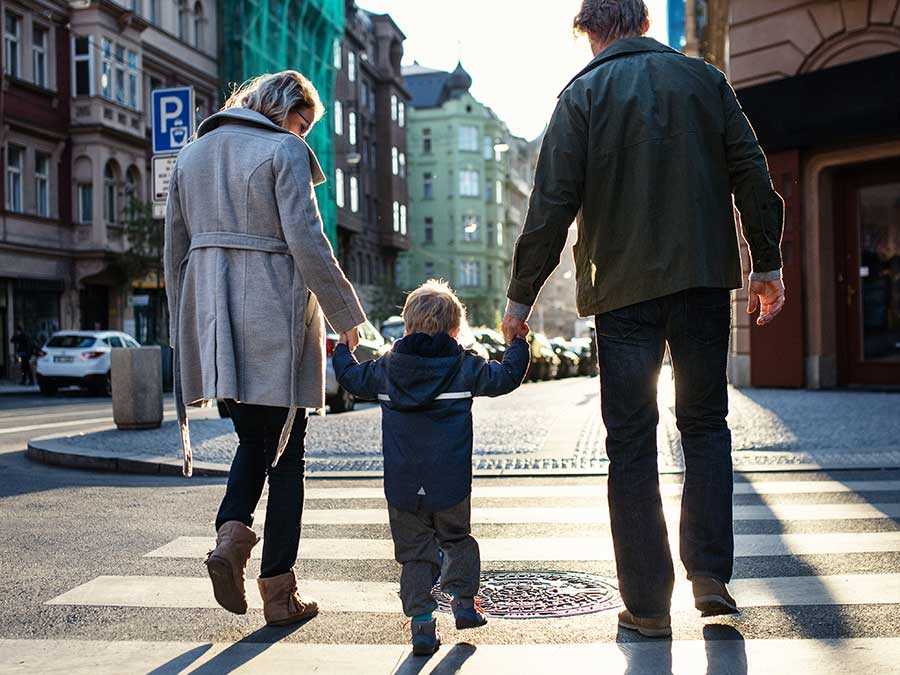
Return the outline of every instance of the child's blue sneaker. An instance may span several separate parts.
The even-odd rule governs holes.
[[[487,617],[475,598],[461,598],[451,600],[451,607],[455,620],[457,629],[461,629],[476,628],[485,625],[488,621]]]
[[[437,629],[437,619],[432,619],[429,621],[411,621],[412,645],[412,650],[414,655],[419,656],[431,656],[437,651],[441,644],[441,639],[439,631]]]

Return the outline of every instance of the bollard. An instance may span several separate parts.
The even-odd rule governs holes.
[[[111,377],[114,421],[120,430],[150,429],[160,427],[163,417],[163,403],[161,370],[162,366],[161,352],[158,346],[133,349],[116,348],[111,351]]]

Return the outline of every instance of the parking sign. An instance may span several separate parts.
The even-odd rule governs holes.
[[[194,132],[194,103],[192,87],[180,87],[152,91],[151,97],[153,150],[154,154],[176,153],[187,144]]]

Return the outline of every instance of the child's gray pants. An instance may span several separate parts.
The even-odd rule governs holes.
[[[431,595],[434,580],[440,570],[442,591],[457,597],[472,598],[478,594],[480,573],[480,554],[478,544],[471,534],[471,495],[452,508],[438,512],[419,510],[415,513],[399,510],[389,505],[389,519],[395,550],[395,559],[402,565],[400,592],[404,614],[409,617],[431,613],[438,607]],[[440,563],[440,550],[444,551],[444,562]]]

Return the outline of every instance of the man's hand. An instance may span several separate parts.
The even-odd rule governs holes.
[[[752,315],[756,312],[757,308],[761,307],[759,316],[756,321],[758,326],[764,326],[770,323],[781,311],[785,303],[785,287],[782,280],[775,280],[771,281],[751,281],[749,287],[749,295],[747,312]]]
[[[347,346],[351,352],[354,352],[359,343],[359,333],[358,326],[348,331],[341,333],[339,337],[339,343]]]
[[[502,330],[504,338],[507,344],[511,344],[515,339],[519,338],[526,339],[530,329],[527,322],[516,318],[507,313],[504,318],[502,324]]]

